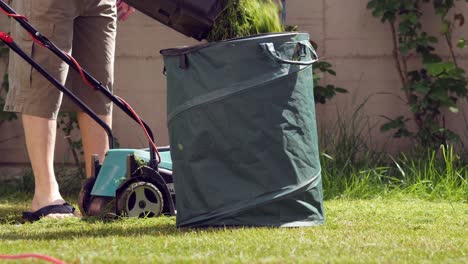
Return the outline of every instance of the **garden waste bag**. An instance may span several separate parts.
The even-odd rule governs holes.
[[[176,206],[177,212],[176,222],[178,227],[247,226],[270,226],[293,227],[318,225],[324,222],[323,200],[314,104],[312,66],[317,57],[309,41],[309,35],[305,33],[282,33],[255,36],[189,47],[163,50],[168,90],[168,123],[175,189],[177,194]]]

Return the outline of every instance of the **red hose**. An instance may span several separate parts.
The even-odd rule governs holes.
[[[51,263],[58,264],[66,264],[66,263],[59,259],[45,255],[44,255],[32,253],[30,254],[26,254],[8,255],[0,254],[0,259],[16,260],[21,259],[33,258],[34,259],[40,259]]]

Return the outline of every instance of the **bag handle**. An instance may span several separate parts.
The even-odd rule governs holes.
[[[318,56],[316,52],[308,40],[307,42],[302,41],[297,43],[297,45],[301,45],[304,49],[305,48],[309,49],[314,58],[312,60],[308,61],[302,61],[288,60],[282,59],[279,55],[278,51],[276,51],[274,44],[270,42],[271,43],[260,43],[261,48],[268,54],[271,58],[280,63],[295,65],[302,65],[307,66],[311,65],[317,61],[318,61]]]

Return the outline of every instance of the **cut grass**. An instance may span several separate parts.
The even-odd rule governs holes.
[[[175,219],[165,217],[149,219],[122,219],[105,223],[101,221],[72,219],[61,221],[44,219],[36,223],[19,225],[15,224],[14,219],[18,217],[20,211],[28,207],[28,198],[20,194],[13,199],[1,202],[0,209],[0,254],[10,254],[32,252],[50,255],[71,263],[165,263],[179,262],[216,263],[223,262],[246,263],[287,263],[310,262],[321,263],[325,262],[338,263],[419,263],[423,262],[446,263],[467,263],[468,241],[467,221],[468,217],[468,205],[464,203],[432,202],[414,199],[330,200],[325,203],[327,218],[325,225],[309,228],[276,229],[266,228],[206,229],[195,230],[185,229],[175,229]]]
[[[285,32],[279,15],[280,9],[274,1],[270,0],[225,0],[225,10],[219,15],[207,37],[207,41],[211,42],[249,36],[264,33],[270,33]]]

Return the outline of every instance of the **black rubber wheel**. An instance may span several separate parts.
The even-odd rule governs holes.
[[[88,209],[91,201],[91,192],[95,183],[95,177],[90,177],[92,178],[87,178],[82,185],[80,192],[79,191],[78,203],[80,211],[83,216],[87,216]]]
[[[117,214],[118,214],[130,217],[156,217],[162,214],[164,202],[163,197],[159,189],[153,184],[148,182],[139,181],[130,184],[122,193],[118,195],[117,200]]]

